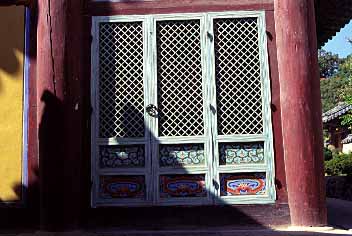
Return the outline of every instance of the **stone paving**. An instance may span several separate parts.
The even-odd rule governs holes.
[[[200,230],[173,230],[151,231],[124,231],[116,229],[98,229],[94,231],[86,232],[88,231],[77,231],[61,233],[42,232],[24,233],[15,233],[15,231],[10,233],[0,233],[0,236],[317,236],[329,236],[352,235],[352,202],[337,199],[327,198],[328,217],[329,227],[313,228],[315,227],[308,228],[296,227],[269,229],[264,229],[252,228],[248,229],[244,228],[236,229],[220,229],[212,228]]]
[[[352,201],[346,201],[338,199],[328,198],[327,199],[328,219],[328,221],[330,225],[344,229],[351,230],[352,233]]]
[[[352,235],[352,231],[337,229],[330,227],[325,228],[296,228],[278,229],[248,230],[244,229],[238,230],[221,230],[215,231],[211,230],[199,231],[176,231],[134,231],[129,231],[121,232],[115,231],[107,232],[87,232],[79,231],[60,233],[39,232],[32,234],[18,234],[15,236],[316,236],[331,236]]]

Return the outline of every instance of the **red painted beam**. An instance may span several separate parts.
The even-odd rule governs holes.
[[[292,224],[298,226],[319,226],[326,225],[325,187],[324,180],[323,157],[322,149],[323,144],[320,91],[320,86],[317,59],[317,41],[314,4],[314,0],[275,0],[275,14],[278,54],[278,62],[280,81],[280,97],[283,131],[283,139],[285,158],[285,164],[289,204]]]
[[[29,5],[31,1],[29,0],[0,0],[0,6],[4,6],[19,5]]]
[[[117,15],[126,14],[130,15],[133,14],[161,14],[195,12],[220,11],[247,10],[252,10],[256,9],[272,11],[273,9],[273,0],[243,0],[239,1],[227,0],[180,0],[176,1],[170,0],[154,0],[152,1],[133,1],[109,2],[97,2],[91,1],[87,3],[89,13],[92,15]]]

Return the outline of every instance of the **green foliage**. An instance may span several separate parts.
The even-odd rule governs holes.
[[[343,101],[347,103],[352,104],[352,55],[350,55],[345,59],[340,59],[337,54],[333,54],[324,50],[318,50],[318,60],[320,71],[320,78],[328,78],[321,81],[322,104],[323,112],[325,112],[335,107],[338,103]],[[345,115],[342,119],[342,124],[352,127],[352,113]],[[352,45],[352,41],[350,38],[349,41]]]
[[[341,116],[341,124],[345,126],[348,126],[351,130],[352,124],[352,114],[350,111],[347,115],[346,113],[342,118]]]
[[[325,170],[326,174],[334,176],[337,176],[342,175],[342,162],[340,158],[333,158],[333,159],[329,161],[325,161]]]
[[[337,176],[340,175],[347,175],[351,176],[352,174],[352,153],[346,154],[339,153],[333,152],[333,157],[331,160],[325,161],[325,172],[329,175]]]
[[[352,55],[348,55],[346,59],[341,60],[339,66],[338,65],[338,70],[336,74],[338,77],[351,78],[352,74]]]
[[[352,55],[349,55],[346,59],[340,66],[338,74],[338,76],[345,78],[347,82],[346,86],[345,87],[340,89],[339,94],[340,92],[340,97],[345,103],[350,104],[352,105]],[[352,130],[352,112],[347,113],[349,114],[344,115],[341,119],[341,124],[350,127]]]
[[[340,63],[341,63],[341,59],[339,58],[337,54],[333,54],[324,50],[318,50],[318,60],[320,71],[320,77],[323,78],[327,78],[331,77],[336,74],[337,71]]]
[[[324,148],[323,152],[324,156],[324,160],[327,161],[331,160],[333,158],[332,151],[325,147]]]
[[[343,101],[343,99],[341,96],[341,90],[346,88],[347,84],[348,85],[349,81],[343,77],[342,78],[338,77],[332,77],[332,78],[321,80],[320,87],[321,88],[322,104],[323,112],[325,112],[335,107],[339,102]]]

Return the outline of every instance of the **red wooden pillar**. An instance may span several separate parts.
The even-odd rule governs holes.
[[[320,98],[320,89],[317,58],[317,42],[314,5],[314,0],[275,0],[275,19],[277,39],[280,85],[283,132],[283,137],[288,195],[292,226],[319,226],[326,225],[325,187],[324,183],[323,156],[322,149],[323,145],[321,103]]]
[[[38,122],[39,171],[40,179],[40,205],[41,225],[43,230],[69,230],[78,227],[81,204],[80,200],[81,188],[82,136],[82,129],[83,125],[82,118],[82,89],[83,55],[82,45],[83,25],[83,0],[72,1],[68,0],[38,0],[37,47],[37,88]]]

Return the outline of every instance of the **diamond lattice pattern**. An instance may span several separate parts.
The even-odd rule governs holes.
[[[142,22],[131,22],[127,23],[100,23],[99,58],[100,62],[99,101],[100,137],[106,138],[113,137],[144,137],[144,104],[143,81],[143,27]]]
[[[158,95],[159,117],[159,136],[183,136],[204,135],[203,108],[202,73],[200,31],[200,20],[187,20],[185,21],[165,21],[157,22],[157,39],[158,61]]]
[[[242,18],[240,19],[218,19],[214,20],[216,67],[216,81],[218,116],[218,135],[244,134],[263,134],[262,103],[259,49],[257,18]]]

